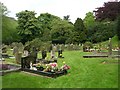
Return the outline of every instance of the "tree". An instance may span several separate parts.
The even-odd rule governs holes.
[[[88,12],[87,14],[86,12],[86,15],[83,21],[86,28],[87,29],[94,26],[95,22],[95,17],[92,12]]]
[[[52,40],[57,42],[60,43],[69,43],[73,41],[71,41],[72,35],[73,25],[68,22],[64,20],[58,19],[60,20],[54,20],[52,23],[52,27],[51,34]]]
[[[95,12],[96,20],[100,20],[101,21],[107,19],[114,21],[116,18],[117,20],[118,15],[119,17],[120,11],[120,2],[107,2],[106,4],[105,2],[103,7],[95,8],[98,9],[93,12]]]
[[[116,29],[118,38],[120,41],[120,15],[117,20],[117,25]]]
[[[30,11],[27,10],[23,11],[22,11],[16,14],[16,15],[18,18],[18,28],[19,32],[18,33],[21,37],[21,41],[23,44],[28,41],[30,41],[35,38],[40,37],[41,37],[41,28],[37,19],[35,16],[35,12],[34,11]]]
[[[86,15],[83,21],[87,32],[87,40],[91,39],[89,37],[92,35],[93,31],[92,33],[93,29],[93,28],[95,25],[95,17],[92,12],[88,12],[87,14],[86,12]]]
[[[77,19],[74,24],[74,33],[73,31],[74,35],[74,42],[79,43],[84,43],[86,40],[86,30],[83,22],[81,18],[77,18]]]
[[[91,33],[88,38],[89,38],[89,41],[92,41],[94,43],[100,42],[108,40],[108,39],[113,37],[116,33],[115,30],[115,26],[116,26],[114,21],[109,22],[111,21],[107,22],[109,21],[103,21],[101,22],[96,22],[94,26],[91,30]]]
[[[41,13],[39,17],[38,15],[38,20],[42,28],[42,35],[41,40],[44,41],[50,41],[51,40],[51,36],[50,32],[52,28],[51,29],[52,25],[51,25],[54,19],[59,20],[57,19],[61,19],[59,17],[52,15],[48,13],[42,13],[42,15]]]
[[[0,2],[0,14],[2,15],[6,15],[8,13],[8,9],[7,8],[4,4]]]

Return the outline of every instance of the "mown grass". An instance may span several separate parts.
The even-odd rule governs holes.
[[[83,58],[82,56],[90,53],[86,53],[79,51],[66,51],[62,53],[65,58],[61,59],[58,59],[58,63],[60,67],[61,66],[63,61],[65,61],[71,68],[68,72],[68,74],[66,75],[61,76],[56,78],[56,79],[40,76],[33,75],[31,74],[27,74],[23,72],[16,72],[8,74],[4,76],[2,76],[3,81],[2,82],[3,88],[117,88],[118,86],[118,64],[112,62],[118,62],[118,60],[117,59],[107,58]],[[105,64],[102,63],[103,61],[110,62]]]

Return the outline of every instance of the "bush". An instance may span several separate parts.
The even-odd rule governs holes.
[[[84,47],[88,47],[93,48],[93,44],[90,42],[85,42],[84,45]]]

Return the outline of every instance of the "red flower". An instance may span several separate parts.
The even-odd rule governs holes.
[[[70,69],[70,66],[66,65],[64,65],[63,69],[66,70]]]

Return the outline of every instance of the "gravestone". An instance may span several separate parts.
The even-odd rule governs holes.
[[[42,50],[42,59],[45,59],[47,56],[47,51],[46,50]]]
[[[29,52],[26,50],[24,50],[23,56],[25,56],[25,57],[29,55]]]
[[[66,45],[62,44],[61,43],[60,48],[63,52],[65,48],[65,46]]]
[[[55,56],[56,46],[54,45],[52,45],[51,56],[51,58],[54,58]]]
[[[18,50],[18,46],[15,46],[13,49],[13,54],[15,57],[16,63],[20,63],[18,62],[19,60],[18,59],[18,55],[19,51]]]
[[[60,49],[60,44],[58,44],[56,45],[57,51]]]
[[[19,53],[23,53],[24,49],[24,47],[22,43],[20,43],[22,42],[18,43],[18,49]]]
[[[33,60],[32,59],[33,62],[31,63],[36,64],[37,54],[38,52],[36,48],[34,47],[32,47],[32,52],[31,50],[30,56],[31,56]]]
[[[112,45],[111,38],[109,38],[108,50],[108,55],[111,56],[112,54]]]
[[[2,48],[2,53],[7,53],[7,48],[8,47],[4,46]]]
[[[23,50],[23,45],[20,43],[16,43],[13,49],[13,54],[15,57],[16,63],[19,64],[21,63],[21,59]]]
[[[61,58],[62,58],[62,50],[60,48],[58,51],[58,57]]]

